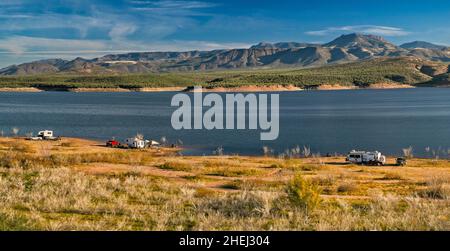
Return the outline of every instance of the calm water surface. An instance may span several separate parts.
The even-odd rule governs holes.
[[[188,148],[184,154],[211,154],[213,150],[222,145],[226,153],[247,154],[262,154],[262,146],[269,146],[277,152],[300,145],[310,146],[313,152],[324,154],[337,152],[344,153],[353,149],[378,150],[390,155],[400,155],[401,149],[412,145],[416,155],[427,156],[426,147],[440,151],[441,157],[450,147],[450,89],[419,88],[421,89],[375,90],[322,91],[288,92],[280,93],[280,135],[276,141],[264,142],[259,140],[260,131],[217,130],[213,131],[201,130],[189,130],[177,131],[172,128],[170,122],[171,114],[177,108],[169,106],[173,93],[83,93],[55,92],[27,93],[0,93],[0,130],[9,135],[12,128],[17,127],[22,135],[29,132],[36,132],[43,129],[53,129],[57,135],[105,140],[115,137],[120,140],[140,132],[149,138],[159,140],[163,135],[171,142],[181,139]]]

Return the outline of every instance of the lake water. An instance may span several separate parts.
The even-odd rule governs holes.
[[[171,97],[176,93],[80,93],[58,92],[22,93],[0,93],[0,129],[5,135],[10,134],[13,127],[20,128],[19,135],[44,129],[53,129],[57,135],[95,139],[104,141],[114,137],[120,140],[141,133],[146,137],[158,140],[164,135],[170,143],[180,139],[188,149],[183,153],[188,154],[210,154],[219,146],[223,146],[225,153],[231,154],[254,155],[262,154],[262,146],[268,146],[278,153],[296,146],[310,146],[313,152],[322,154],[333,153],[345,153],[353,149],[370,150],[378,150],[390,155],[399,155],[404,147],[413,146],[415,155],[420,156],[432,155],[425,151],[426,146],[439,151],[441,157],[450,147],[450,89],[419,88],[421,89],[376,90],[314,91],[286,92],[280,93],[280,134],[276,141],[264,142],[259,140],[260,132],[252,130],[217,130],[213,131],[201,130],[187,130],[177,131],[172,129],[170,120],[172,112],[177,108],[170,106]]]

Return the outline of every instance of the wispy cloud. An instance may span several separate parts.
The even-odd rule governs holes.
[[[42,52],[55,50],[60,51],[69,51],[92,50],[102,50],[108,47],[101,41],[88,40],[68,39],[57,39],[41,38],[22,36],[14,36],[4,39],[0,39],[0,50],[4,53],[9,53],[17,55],[21,55],[38,51]]]
[[[187,9],[191,9],[208,8],[217,6],[217,4],[208,2],[192,1],[180,1],[168,0],[165,0],[161,1],[129,1],[133,4],[140,6],[144,6],[156,8],[168,8]]]
[[[370,34],[385,36],[403,36],[408,35],[411,33],[401,28],[395,27],[384,26],[372,25],[357,25],[353,26],[347,26],[333,27],[329,27],[325,29],[312,31],[307,31],[306,34],[309,35],[320,36],[333,35],[337,33],[347,32],[348,33],[352,32]]]
[[[2,66],[26,60],[59,57],[69,58],[78,56],[93,57],[108,53],[119,53],[137,51],[153,51],[168,50],[172,51],[220,49],[249,46],[247,44],[231,43],[220,43],[212,41],[201,41],[177,39],[171,36],[180,31],[192,29],[199,26],[198,16],[205,16],[214,17],[215,14],[208,13],[208,8],[215,7],[219,4],[197,0],[163,0],[157,1],[135,0],[99,1],[82,0],[72,1],[61,1],[54,5],[36,0],[0,0],[0,62]]]
[[[116,25],[112,27],[112,28],[108,34],[112,39],[121,39],[135,32],[137,28],[136,25],[129,23],[120,23]]]
[[[66,13],[61,13],[58,8],[52,9],[47,5],[36,2],[34,6],[32,0],[22,0],[18,1],[0,0],[0,32],[7,32],[11,34],[42,34],[49,30],[48,36],[53,37],[70,29],[78,31],[72,34],[73,38],[83,39],[90,35],[97,38],[122,39],[137,34],[136,38],[138,37],[144,40],[160,39],[175,33],[181,29],[192,26],[196,23],[194,16],[200,16],[211,15],[201,10],[218,5],[214,3],[195,1],[173,1],[169,0],[161,1],[133,1],[123,0],[122,10],[104,3],[92,2],[83,0],[62,2],[63,7],[74,11]],[[12,6],[17,9],[11,10],[5,8]],[[28,6],[33,6],[31,12]]]
[[[97,57],[113,53],[141,52],[158,51],[178,51],[201,50],[232,49],[230,48],[248,48],[251,44],[241,43],[220,43],[209,41],[195,41],[179,40],[144,42],[134,41],[125,39],[119,40],[104,40],[56,39],[40,38],[21,36],[8,37],[0,40],[0,58],[5,57],[22,57],[28,60],[37,60],[49,58],[58,58],[71,59],[79,56],[89,58]],[[17,62],[2,62],[0,59],[0,68]]]
[[[203,16],[212,15],[204,11],[204,9],[215,7],[217,6],[217,4],[208,2],[192,1],[178,1],[166,0],[164,1],[131,1],[131,6],[130,10],[141,13],[150,15],[163,16],[169,16],[177,18],[184,17]]]

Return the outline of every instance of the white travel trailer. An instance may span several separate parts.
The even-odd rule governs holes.
[[[53,138],[53,131],[49,130],[45,130],[43,131],[39,131],[38,133],[38,137],[40,137],[44,139],[51,138]]]
[[[57,140],[60,138],[54,137],[53,131],[49,130],[45,130],[43,131],[39,131],[37,136],[35,137],[30,137],[26,139],[33,140]]]
[[[145,145],[148,147],[159,147],[161,144],[158,142],[154,140],[145,140]]]
[[[352,163],[356,164],[369,165],[384,165],[386,162],[386,157],[379,152],[377,151],[373,152],[369,152],[352,150],[347,156],[346,161]]]
[[[127,138],[125,142],[128,147],[131,148],[141,149],[145,148],[146,143],[145,142],[144,140],[137,138]]]

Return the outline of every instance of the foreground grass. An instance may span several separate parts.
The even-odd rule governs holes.
[[[30,142],[17,139],[0,139],[0,230],[449,230],[450,209],[449,199],[450,163],[446,160],[411,160],[408,167],[365,167],[341,164],[339,158],[303,159],[279,159],[267,157],[180,157],[164,150],[132,151],[103,148],[92,142],[68,139],[61,142]]]

